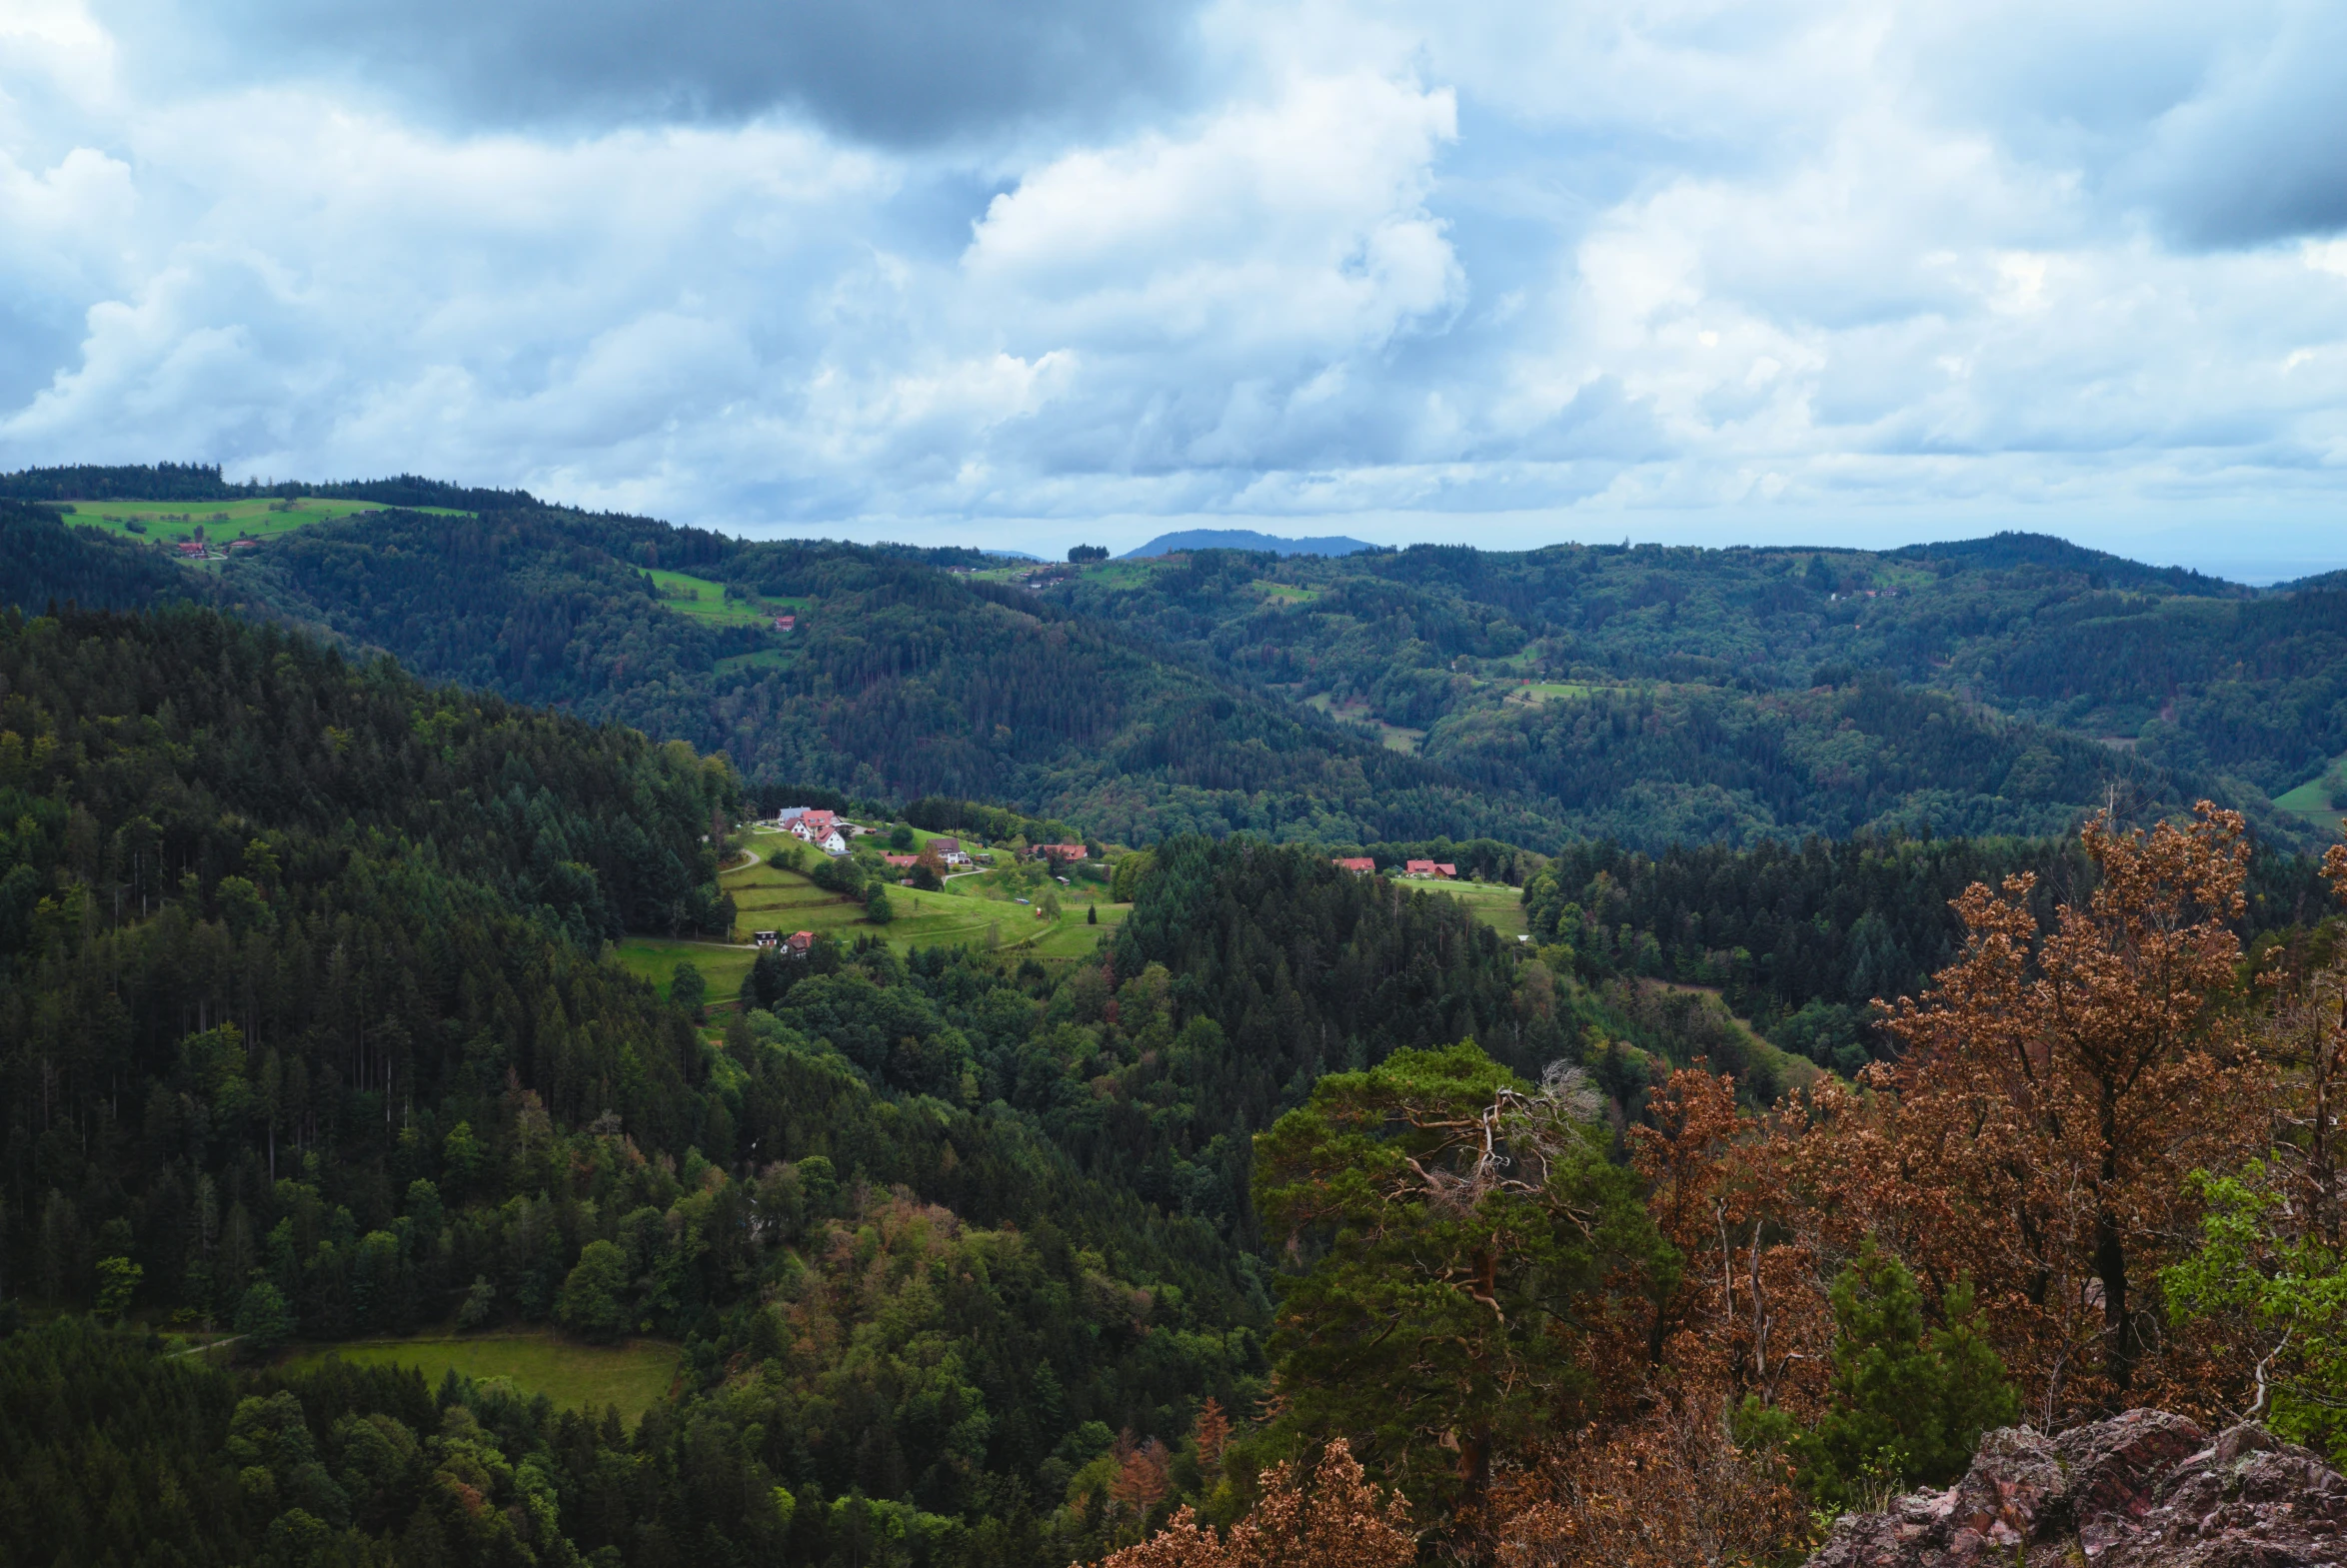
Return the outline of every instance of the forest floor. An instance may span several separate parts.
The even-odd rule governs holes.
[[[351,1364],[409,1366],[421,1371],[429,1387],[436,1387],[451,1367],[473,1378],[506,1377],[525,1395],[544,1393],[556,1406],[598,1413],[614,1405],[630,1423],[670,1391],[676,1375],[680,1348],[672,1342],[635,1338],[610,1347],[578,1343],[551,1331],[511,1331],[459,1336],[426,1335],[401,1339],[370,1339],[291,1347],[283,1360],[288,1367],[313,1365],[334,1355]]]

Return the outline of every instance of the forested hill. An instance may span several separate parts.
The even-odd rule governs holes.
[[[803,785],[898,801],[935,793],[1001,801],[1129,841],[1196,829],[1337,840],[1489,835],[1537,845],[1558,841],[1564,824],[1527,797],[1475,786],[1437,766],[1402,756],[1008,587],[943,571],[984,561],[973,553],[743,542],[639,519],[596,517],[534,506],[454,516],[392,510],[304,529],[190,579],[229,607],[335,633],[352,649],[386,651],[424,675],[631,726],[729,755],[756,794],[778,800]],[[92,562],[147,559],[52,519],[52,539],[85,540]],[[775,630],[776,615],[794,615],[792,632]]]
[[[2329,792],[2346,795],[2347,596],[2325,584],[2267,594],[2022,535],[1888,553],[1563,547],[1513,556],[1431,547],[1320,559],[1213,550],[1029,572],[965,551],[744,540],[410,478],[331,488],[387,510],[282,532],[194,570],[21,506],[0,536],[23,584],[88,585],[100,604],[192,593],[395,655],[411,670],[725,752],[760,799],[812,788],[898,802],[930,793],[996,800],[1134,843],[1192,829],[1341,843],[1491,836],[1545,851],[1584,835],[1640,846],[1877,832],[1944,835],[2060,833],[2105,801],[2161,812],[2205,795],[2244,808],[2263,837],[2302,848],[2315,840]],[[142,470],[40,471],[0,486],[28,493],[136,491]],[[233,490],[209,470],[153,470],[149,488]],[[17,601],[35,612],[53,595],[25,588]]]
[[[9,1561],[123,1561],[166,1539],[182,1561],[497,1563],[868,1560],[875,1539],[905,1547],[893,1560],[1061,1566],[1131,1532],[1112,1491],[1133,1442],[1165,1456],[1212,1399],[1243,1414],[1265,1394],[1266,1267],[1251,1254],[1250,1139],[1327,1072],[1482,1030],[1519,1067],[1583,1049],[1592,1008],[1450,899],[1340,872],[1318,851],[1233,839],[1174,839],[1143,878],[1129,939],[1057,973],[982,952],[822,946],[798,965],[767,958],[722,1023],[632,977],[598,948],[620,924],[676,931],[727,917],[711,878],[741,798],[732,768],[684,746],[423,682],[277,629],[182,606],[146,615],[0,619],[0,1503]],[[552,1326],[591,1340],[649,1331],[682,1344],[678,1388],[637,1427],[480,1388],[344,1370],[240,1378],[97,1330],[76,1312],[235,1328],[244,1353],[443,1324]],[[21,1300],[44,1325],[15,1333]]]
[[[1435,546],[1324,559],[1206,551],[1145,571],[1121,564],[1074,573],[1043,591],[1072,609],[1207,661],[1234,678],[1385,730],[1421,733],[1420,755],[1478,778],[1534,790],[1592,829],[1643,842],[1930,822],[1940,831],[2039,831],[2118,785],[2161,793],[2163,777],[2244,805],[2270,833],[2296,830],[2263,806],[2347,753],[2347,593],[2326,582],[2265,594],[2177,569],[2154,569],[2035,535],[1887,551],[1561,546],[1517,555]]]

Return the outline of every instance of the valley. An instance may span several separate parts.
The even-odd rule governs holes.
[[[58,1540],[191,1539],[221,1562],[754,1562],[1058,1568],[1160,1549],[1180,1506],[1227,1526],[1267,1506],[1272,1466],[1340,1435],[1450,1560],[1554,1546],[1560,1507],[1676,1509],[1705,1490],[1766,1503],[1749,1560],[1782,1562],[1891,1460],[1834,1449],[1845,1424],[1958,1401],[2086,1419],[2126,1385],[2238,1409],[2250,1374],[2214,1337],[2246,1322],[2236,1245],[2278,1249],[2259,1170],[2296,1171],[2338,975],[2340,593],[2251,591],[2010,536],[1914,552],[1380,551],[1009,565],[969,552],[740,539],[414,480],[243,495],[204,471],[107,471],[104,496],[0,501],[0,1452],[138,1452],[153,1486],[95,1464],[0,1467],[0,1516],[54,1520]],[[2134,1343],[2030,1297],[2034,1267],[2078,1302],[2113,1266],[2089,1250],[2094,1152],[2003,1092],[1979,1042],[2012,1039],[2071,1096],[2108,1091],[2131,1150],[2126,1283],[2163,1297],[2167,1338]],[[2096,1082],[2074,1020],[2138,1017],[2159,983],[2158,1094]],[[2287,1400],[2333,1374],[2317,1335],[2281,1370],[2275,1420],[2312,1445],[2346,1441],[2324,1405]],[[1930,1363],[1895,1410],[1838,1378],[1836,1358],[1880,1345]],[[1979,1434],[1960,1423],[1895,1465],[1939,1486]],[[258,543],[198,564],[163,530],[201,523]],[[775,824],[790,806],[866,827],[822,847]],[[1996,1217],[2018,1202],[2044,1219],[2029,1259]],[[973,864],[906,863],[948,836]]]

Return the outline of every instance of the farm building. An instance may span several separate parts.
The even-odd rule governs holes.
[[[1376,867],[1374,858],[1365,856],[1355,857],[1335,857],[1332,863],[1341,869],[1360,875],[1374,874]]]

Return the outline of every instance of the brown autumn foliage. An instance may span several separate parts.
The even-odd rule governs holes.
[[[2194,1243],[2186,1173],[2233,1165],[2261,1137],[2270,1084],[2237,1000],[2238,918],[2248,855],[2241,816],[2203,802],[2192,825],[2123,833],[2098,817],[2084,831],[2102,878],[2085,905],[2064,904],[2045,933],[2026,907],[2029,879],[2017,876],[1996,892],[1976,884],[1957,901],[1967,945],[1923,1000],[1902,999],[1884,1021],[1905,1047],[1897,1066],[1873,1068],[1874,1105],[1826,1090],[1811,1130],[1786,1155],[1811,1204],[1847,1247],[1872,1229],[1936,1290],[1961,1273],[1973,1279],[2000,1353],[2046,1425],[2153,1400],[2206,1410],[2208,1368],[2164,1332],[2152,1286],[2158,1269]]]
[[[2262,1154],[2287,1174],[2307,1223],[2334,1235],[2342,1224],[2338,1107],[2347,1052],[2347,960],[2329,952],[2245,987],[2236,936],[2248,856],[2241,816],[2202,802],[2192,823],[2129,833],[2097,818],[2083,831],[2100,883],[2042,928],[2028,910],[2029,880],[1971,888],[1956,902],[1968,940],[1926,995],[1882,1007],[1903,1054],[1853,1087],[1828,1078],[1759,1116],[1738,1109],[1731,1083],[1698,1066],[1670,1074],[1629,1136],[1651,1218],[1682,1266],[1613,1297],[1629,1305],[1590,1335],[1577,1436],[1501,1457],[1486,1513],[1450,1545],[1514,1568],[1799,1561],[1814,1527],[1780,1457],[1738,1449],[1726,1414],[1749,1395],[1810,1421],[1822,1402],[1833,1326],[1827,1287],[1870,1233],[1914,1270],[1929,1302],[1959,1276],[1971,1279],[1990,1335],[2038,1424],[2055,1428],[2141,1403],[2212,1415],[2240,1401],[2245,1368],[2218,1364],[2164,1321],[2157,1273],[2198,1244],[2190,1170],[2231,1168]],[[1219,1543],[1183,1512],[1183,1555],[1112,1558],[1119,1568],[1218,1568],[1284,1559],[1229,1554],[1260,1513]],[[2329,850],[2324,873],[2347,900],[2347,843]]]
[[[1738,1110],[1732,1080],[1698,1065],[1671,1073],[1649,1102],[1650,1124],[1632,1129],[1632,1165],[1648,1186],[1648,1214],[1685,1263],[1677,1279],[1656,1293],[1645,1348],[1655,1376],[1680,1396],[1733,1404],[1749,1395],[1805,1413],[1817,1400],[1832,1322],[1826,1291],[1839,1256],[1820,1242],[1815,1221],[1787,1176],[1782,1125]]]
[[[1183,1506],[1161,1534],[1105,1558],[1103,1568],[1402,1568],[1416,1559],[1417,1545],[1405,1499],[1396,1490],[1380,1500],[1342,1439],[1329,1442],[1306,1485],[1292,1465],[1282,1464],[1261,1473],[1261,1495],[1252,1513],[1220,1534],[1199,1523],[1191,1507]]]
[[[1172,1489],[1171,1468],[1172,1452],[1154,1439],[1136,1440],[1130,1429],[1120,1434],[1112,1450],[1119,1468],[1108,1489],[1117,1517],[1143,1519]]]
[[[1497,1498],[1502,1516],[1493,1533],[1492,1557],[1503,1568],[1684,1568],[1688,1565],[1771,1562],[1809,1544],[1809,1516],[1782,1456],[1744,1451],[1730,1440],[1719,1401],[1710,1398],[1661,1408],[1632,1424],[1604,1431],[1593,1428],[1573,1442],[1556,1446],[1510,1478]]]

